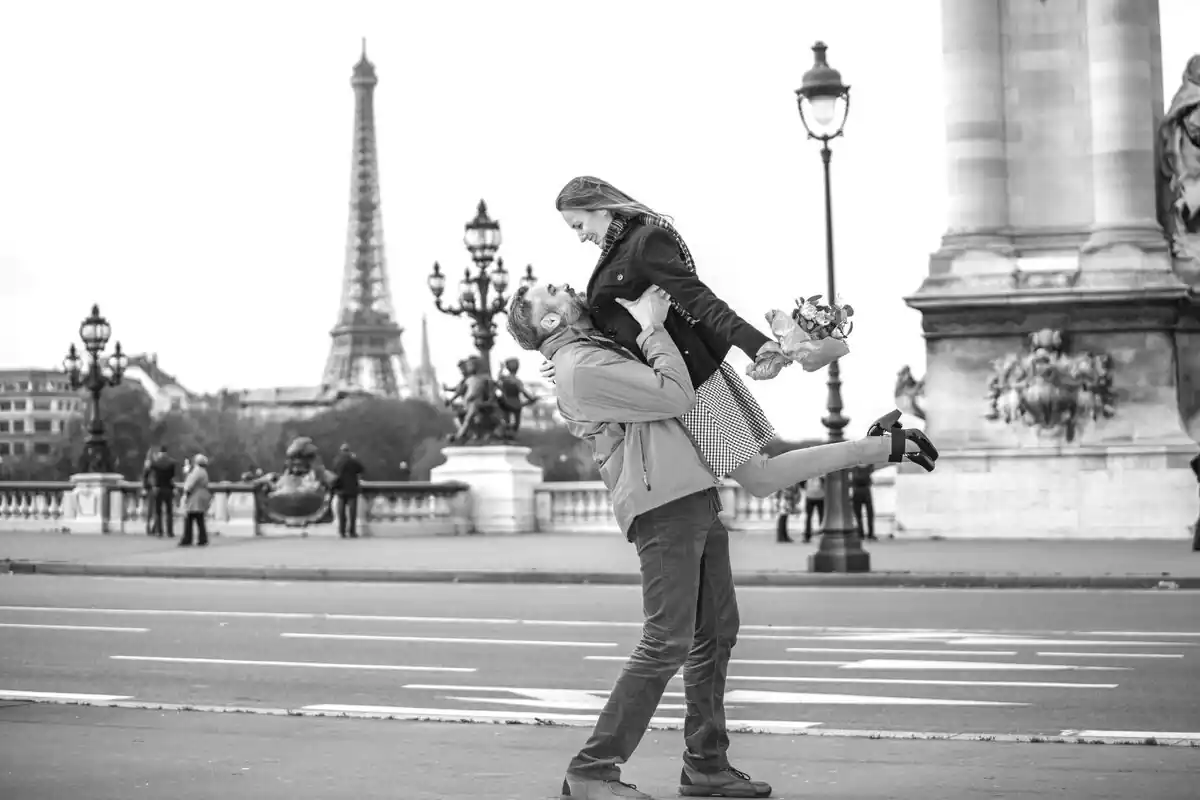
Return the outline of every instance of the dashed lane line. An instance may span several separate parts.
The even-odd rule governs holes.
[[[112,632],[143,633],[148,632],[149,628],[139,627],[89,626],[49,624],[0,623],[0,628],[25,629],[82,631],[99,632]]]
[[[293,708],[286,708],[145,702],[120,699],[89,699],[94,696],[23,692],[0,690],[0,699],[22,699],[34,704],[49,704],[139,710],[215,713],[240,713],[276,716],[353,718],[384,720],[497,724],[502,725],[525,724],[591,728],[595,724],[596,715],[551,715],[523,712],[496,712],[484,713],[451,709],[410,709],[382,706],[349,706],[324,704]],[[825,729],[817,727],[820,723],[767,721],[729,721],[729,733],[750,733],[849,738],[1022,743],[1144,745],[1149,736],[1142,732],[1128,732],[1133,736],[1081,736],[1072,732],[1067,735],[979,733],[875,730],[865,729]],[[1158,746],[1199,747],[1200,741],[1188,738],[1165,738],[1155,738]],[[681,719],[659,718],[651,721],[652,729],[681,730],[683,723]]]
[[[641,628],[641,621],[571,620],[395,615],[339,614],[334,613],[173,609],[68,607],[27,605],[0,605],[0,611],[27,612],[197,616],[390,622],[411,623],[589,627],[618,627]],[[767,624],[742,624],[740,631],[786,632],[790,631],[833,634],[883,635],[891,637],[910,636],[922,639],[949,637],[953,638],[1021,634],[1025,637],[1048,636],[1155,637],[1200,638],[1200,631],[1110,631],[1098,630],[1084,631],[1056,630],[1038,631],[999,629],[916,628],[906,627],[781,625]],[[1020,638],[1019,643],[1040,644],[1031,638]]]
[[[477,668],[403,665],[361,664],[292,661],[249,660],[212,658],[112,655],[109,659],[125,661],[241,666],[289,667],[335,669],[454,673],[475,673]]]
[[[591,642],[548,640],[515,640],[484,638],[463,638],[352,634],[332,634],[286,632],[279,634],[283,638],[320,639],[329,640],[383,641],[459,644],[472,644],[567,647],[605,648],[618,646],[613,642]]]
[[[773,676],[729,675],[727,681],[797,683],[906,685],[931,686],[1028,688],[1107,689],[1117,689],[1119,684],[1059,682],[1010,681],[984,680],[977,681],[959,680],[883,678],[820,677],[812,676]],[[671,679],[682,681],[683,675],[676,675]]]

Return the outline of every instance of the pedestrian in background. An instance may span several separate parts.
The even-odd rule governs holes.
[[[852,506],[856,521],[858,534],[860,538],[875,540],[875,517],[872,494],[872,474],[874,470],[873,466],[855,466],[850,472],[852,496]],[[864,537],[864,515],[866,523]]]
[[[207,546],[208,542],[205,518],[212,500],[207,469],[208,459],[202,454],[197,454],[193,459],[183,487],[186,512],[183,537],[180,543],[181,547],[191,546],[193,542],[193,527],[196,527],[197,535],[196,546]]]
[[[1200,551],[1200,518],[1193,527],[1193,551]],[[1199,483],[1200,481],[1200,455],[1198,455],[1191,460],[1190,465]]]
[[[337,501],[337,518],[340,538],[357,538],[356,528],[358,500],[361,488],[360,477],[364,472],[364,468],[348,444],[343,443],[339,450],[339,454],[334,463],[335,478],[333,488]]]
[[[776,527],[777,543],[792,543],[788,530],[789,516],[799,513],[799,505],[802,493],[801,484],[797,483],[780,491],[775,495],[777,519]]]
[[[799,484],[805,493],[805,525],[804,542],[810,542],[812,537],[812,518],[815,511],[818,517],[818,524],[823,525],[825,501],[824,481],[823,477],[817,477]]]
[[[151,461],[151,498],[153,518],[152,531],[156,536],[162,537],[165,531],[167,538],[174,538],[173,527],[177,469],[177,465],[170,457],[165,446],[159,446]]]

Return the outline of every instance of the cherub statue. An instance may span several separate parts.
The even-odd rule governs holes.
[[[924,379],[918,380],[914,377],[910,366],[906,365],[897,372],[897,379],[894,390],[894,398],[897,405],[904,412],[922,420],[926,418],[921,403],[924,391]]]
[[[503,364],[504,369],[499,378],[499,405],[502,412],[505,430],[504,435],[507,440],[513,440],[519,431],[524,408],[537,402],[538,397],[529,392],[521,379],[517,377],[520,361],[516,358],[509,358]]]
[[[443,391],[451,393],[445,399],[445,403],[453,412],[457,422],[461,426],[466,415],[466,407],[464,399],[468,389],[468,383],[471,376],[471,366],[469,357],[456,362],[460,373],[460,381],[454,388],[443,384]]]
[[[470,441],[488,442],[502,437],[503,425],[496,382],[485,367],[481,358],[474,356],[467,359],[469,374],[464,378],[463,401],[465,409],[456,432],[449,437],[450,441],[461,444]]]
[[[1167,230],[1175,257],[1200,260],[1200,53],[1190,58],[1183,73],[1181,83],[1159,127],[1161,154],[1160,170],[1167,181]]]

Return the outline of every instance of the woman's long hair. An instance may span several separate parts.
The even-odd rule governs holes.
[[[656,212],[606,181],[590,176],[579,176],[568,182],[559,193],[556,199],[556,210],[561,211],[570,209],[590,211],[605,210],[609,211],[616,217],[627,219],[635,218],[643,215],[651,219],[672,222],[671,218]]]

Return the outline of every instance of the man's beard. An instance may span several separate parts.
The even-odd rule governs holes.
[[[592,322],[588,305],[585,297],[578,295],[572,295],[570,302],[565,312],[565,316],[568,325],[575,326],[582,324],[590,326]]]

